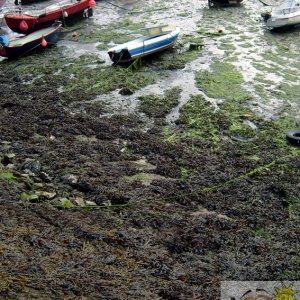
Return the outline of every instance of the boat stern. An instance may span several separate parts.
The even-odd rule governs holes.
[[[0,56],[5,57],[7,57],[6,47],[4,46],[0,46]]]
[[[289,21],[288,18],[279,18],[271,16],[267,19],[266,24],[267,28],[272,29],[283,27],[285,27],[289,25]]]
[[[261,15],[261,16],[264,22],[267,22],[269,18],[271,18],[272,15],[270,11],[264,11],[266,12],[262,12]]]
[[[108,51],[109,56],[111,60],[115,63],[121,63],[128,62],[132,60],[132,57],[128,49],[122,49],[118,51],[112,49]]]

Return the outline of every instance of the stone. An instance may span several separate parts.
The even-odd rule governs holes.
[[[24,163],[23,165],[23,169],[25,172],[26,173],[31,174],[29,173],[37,174],[41,169],[41,165],[39,161],[35,159],[33,159],[27,158]],[[28,172],[29,170],[30,172]]]

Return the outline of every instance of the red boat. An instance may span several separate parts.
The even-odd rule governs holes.
[[[24,33],[28,33],[40,28],[44,27],[52,23],[56,20],[62,20],[63,24],[68,18],[81,15],[84,16],[92,16],[92,7],[96,6],[95,0],[66,0],[47,7],[43,10],[36,13],[29,13],[21,11],[10,13],[5,14],[5,20],[8,27],[12,30],[16,32]]]
[[[0,56],[11,58],[16,58],[30,53],[34,51],[39,50],[54,44],[58,41],[61,30],[62,25],[59,21],[49,27],[38,30],[30,34],[13,39],[7,40],[8,42],[4,45],[0,45]]]

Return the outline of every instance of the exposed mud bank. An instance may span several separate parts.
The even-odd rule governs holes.
[[[178,11],[169,22],[192,25],[183,29],[182,37],[177,49],[143,61],[141,68],[133,71],[124,67],[112,67],[105,57],[104,49],[114,42],[123,41],[125,31],[132,38],[139,27],[148,25],[163,12],[162,17],[174,6],[174,2],[148,2],[149,16],[142,20],[142,3],[118,1],[118,5],[133,10],[130,15],[99,2],[94,17],[70,28],[59,45],[43,53],[24,57],[17,61],[2,61],[0,69],[0,216],[1,229],[0,246],[0,296],[5,299],[212,299],[218,299],[221,280],[297,280],[299,276],[300,201],[299,196],[300,150],[286,143],[285,132],[295,126],[294,116],[298,113],[299,92],[295,74],[299,61],[295,48],[298,42],[293,36],[297,31],[288,32],[285,36],[272,35],[264,30],[256,20],[257,3],[247,2],[241,7],[209,10],[206,2],[178,4]],[[111,32],[106,32],[108,17],[119,22]],[[70,32],[78,32],[78,41],[71,40]],[[97,18],[100,11],[107,13],[103,19]],[[288,42],[288,49],[281,44],[282,39]]]
[[[193,116],[187,107],[177,126],[174,139],[166,139],[165,122],[155,122],[150,131],[140,131],[144,120],[132,115],[100,118],[86,112],[73,114],[60,103],[55,87],[29,89],[16,79],[14,87],[2,81],[1,116],[1,151],[2,155],[1,204],[2,239],[1,295],[10,299],[40,297],[42,292],[45,298],[78,297],[112,299],[143,299],[151,297],[165,299],[190,299],[194,297],[212,299],[218,297],[220,280],[262,280],[297,279],[299,275],[299,198],[299,151],[280,144],[275,138],[280,129],[272,123],[261,121],[258,138],[245,142],[231,141],[226,133],[231,120],[218,111],[218,115],[204,103],[197,115],[197,121],[208,126],[194,127],[195,122],[184,121],[183,116]],[[151,115],[161,119],[163,111],[150,110]],[[223,138],[215,129],[224,126]],[[187,134],[190,130],[197,131],[196,135]],[[152,102],[143,101],[143,111],[145,106]],[[266,138],[260,133],[265,130]]]

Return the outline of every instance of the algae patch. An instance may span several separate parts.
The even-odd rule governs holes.
[[[209,96],[211,97],[237,101],[242,102],[248,100],[252,98],[248,92],[244,90],[242,86],[244,82],[242,74],[231,64],[224,62],[215,62],[211,67],[211,71],[206,71],[198,73],[196,78],[198,86]]]
[[[162,97],[153,94],[149,95],[140,96],[138,99],[140,100],[140,110],[150,117],[164,117],[171,109],[171,108],[176,106],[179,102],[179,98],[181,91],[181,89],[177,87],[174,88],[166,91],[164,96]]]
[[[157,74],[149,68],[141,68],[133,72],[123,67],[103,66],[102,62],[99,63],[99,56],[91,54],[72,58],[64,57],[59,60],[48,59],[42,56],[37,56],[36,64],[32,64],[30,59],[23,65],[17,65],[18,73],[21,80],[25,82],[32,81],[27,86],[27,90],[29,91],[37,86],[54,85],[60,93],[60,100],[63,102],[72,102],[92,99],[97,95],[124,88],[134,91],[138,89],[154,82],[157,78]],[[50,52],[49,57],[52,57]],[[88,66],[93,65],[93,67]],[[56,71],[61,70],[61,72]]]
[[[180,110],[180,116],[176,123],[179,126],[175,128],[165,127],[164,134],[167,141],[174,142],[181,139],[192,138],[195,142],[195,144],[202,147],[209,146],[217,149],[219,144],[222,140],[227,140],[236,143],[241,154],[245,156],[251,157],[255,156],[256,160],[260,158],[260,152],[272,145],[273,149],[278,148],[290,152],[291,148],[287,144],[285,138],[285,133],[293,124],[293,116],[283,116],[276,120],[267,121],[253,113],[250,108],[233,100],[228,100],[220,104],[217,109],[213,106],[200,95],[192,97]],[[202,143],[196,142],[197,140]]]

